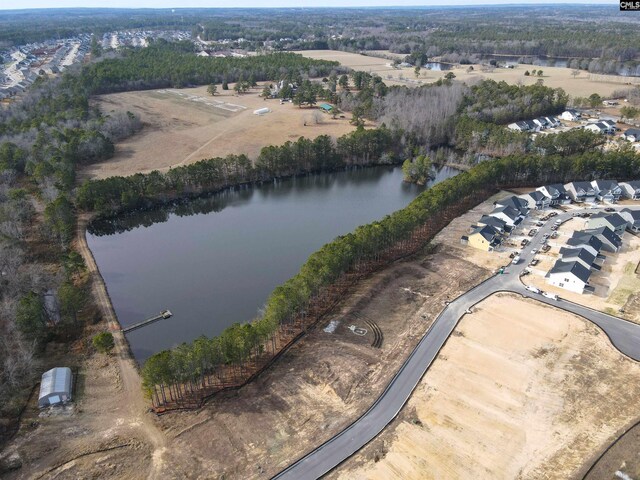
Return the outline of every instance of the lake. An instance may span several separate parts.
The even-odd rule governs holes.
[[[156,210],[128,215],[109,221],[93,222],[87,233],[87,239],[101,273],[121,325],[126,327],[169,309],[174,316],[126,334],[137,361],[142,361],[154,353],[194,339],[201,335],[214,336],[233,323],[250,321],[255,317],[274,288],[296,274],[309,255],[337,236],[350,232],[360,225],[372,222],[406,206],[423,188],[402,182],[401,167],[375,167],[333,173],[312,175],[283,180],[251,188],[236,189]],[[433,184],[457,174],[457,170],[446,166],[434,171]]]

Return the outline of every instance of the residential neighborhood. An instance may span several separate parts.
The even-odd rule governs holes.
[[[557,116],[546,116],[530,119],[525,119],[508,124],[507,129],[514,131],[539,135],[554,134],[571,130],[582,129],[597,134],[605,135],[611,140],[624,140],[633,143],[635,148],[640,148],[640,128],[634,125],[627,126],[621,122],[621,118],[611,115],[602,114],[597,111],[581,111],[570,107]]]
[[[52,76],[59,75],[72,65],[82,63],[91,51],[92,35],[86,34],[81,34],[74,37],[28,44],[16,46],[0,51],[0,100],[9,99],[21,94],[29,88],[38,77],[43,75]],[[103,49],[116,49],[127,46],[138,47],[144,47],[148,45],[148,39],[185,40],[191,38],[191,33],[187,31],[128,30],[105,33],[99,43]]]
[[[612,208],[617,202],[629,202],[640,199],[640,181],[619,182],[612,180],[594,180],[545,185],[532,191],[504,197],[495,201],[493,210],[484,214],[480,218],[461,239],[462,244],[487,252],[500,251],[511,251],[512,264],[520,260],[520,249],[531,248],[534,257],[525,273],[530,273],[536,267],[548,285],[579,294],[595,292],[595,288],[591,282],[594,277],[600,279],[605,275],[601,268],[609,255],[616,255],[624,249],[625,231],[629,236],[640,230],[640,208]],[[541,227],[551,222],[556,215],[549,233],[545,233],[540,244],[529,245]],[[535,254],[544,255],[552,262],[543,272],[539,270],[544,262]],[[569,224],[574,228],[565,230]]]

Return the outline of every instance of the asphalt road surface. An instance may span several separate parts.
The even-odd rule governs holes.
[[[518,265],[509,264],[502,274],[496,274],[448,304],[434,322],[377,400],[364,414],[348,427],[272,478],[280,480],[311,480],[319,478],[343,462],[376,437],[399,413],[464,314],[469,312],[473,306],[492,294],[503,291],[516,293],[581,316],[602,328],[616,348],[629,357],[640,361],[640,325],[561,299],[553,300],[527,290],[521,281],[521,274],[536,254],[531,250],[541,248],[544,234],[549,233],[556,219],[569,220],[575,212],[595,212],[590,210],[573,210],[569,213],[561,213],[545,223],[522,251]]]

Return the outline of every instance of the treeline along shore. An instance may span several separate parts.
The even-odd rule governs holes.
[[[411,204],[379,221],[359,227],[354,232],[337,238],[312,254],[296,275],[275,290],[267,300],[263,315],[249,323],[232,325],[215,338],[201,337],[193,342],[154,355],[147,360],[142,369],[144,387],[158,413],[177,408],[192,408],[200,406],[208,397],[223,389],[239,387],[250,380],[334,306],[358,279],[394,261],[415,253],[426,246],[432,238],[454,218],[502,188],[585,179],[607,178],[630,179],[640,177],[640,156],[628,148],[603,153],[599,151],[569,155],[538,155],[510,156],[484,162],[423,192]],[[119,211],[122,207],[111,195],[110,211]],[[110,179],[91,182],[85,185],[107,185]],[[138,176],[138,183],[151,178],[157,174]],[[200,166],[212,165],[210,160]]]

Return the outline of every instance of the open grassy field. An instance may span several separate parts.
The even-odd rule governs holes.
[[[581,318],[515,295],[497,294],[479,304],[470,315],[466,315],[394,424],[368,446],[333,473],[329,478],[350,479],[442,479],[446,478],[515,479],[581,478],[587,462],[638,415],[634,400],[640,392],[640,365],[620,354],[599,329]]]
[[[572,69],[556,67],[540,67],[528,65],[517,65],[514,69],[499,68],[488,70],[479,65],[472,65],[473,71],[467,71],[469,66],[465,65],[453,68],[452,72],[456,75],[456,79],[469,83],[474,83],[483,79],[503,80],[508,83],[528,85],[533,84],[541,77],[545,85],[555,88],[562,87],[573,97],[584,97],[596,92],[605,98],[614,91],[626,88],[624,84],[611,82],[603,82],[591,80],[588,73],[583,71],[574,78],[572,74]],[[380,75],[387,84],[414,86],[433,82],[445,76],[446,71],[421,70],[419,78],[415,76],[413,68],[406,68],[396,69],[391,66],[391,60],[348,52],[324,50],[297,51],[306,57],[337,61],[350,68]],[[525,71],[540,68],[544,72],[542,77],[524,76]]]
[[[288,103],[281,105],[277,99],[265,100],[259,96],[262,86],[256,87],[248,93],[238,96],[233,92],[231,84],[229,91],[222,91],[214,97],[208,94],[205,87],[182,89],[166,89],[120,93],[98,96],[96,103],[105,115],[114,110],[130,111],[140,116],[144,126],[141,132],[126,140],[117,144],[115,157],[106,161],[88,166],[81,171],[81,178],[103,178],[115,175],[128,175],[155,170],[165,170],[172,166],[196,162],[203,159],[231,154],[246,154],[255,159],[263,146],[281,144],[289,140],[295,140],[302,136],[313,138],[323,134],[338,137],[353,130],[348,117],[344,119],[333,119],[327,114],[320,115],[321,123],[316,123],[314,116],[318,109],[300,108]],[[268,114],[256,116],[253,111],[265,107],[272,109]]]

